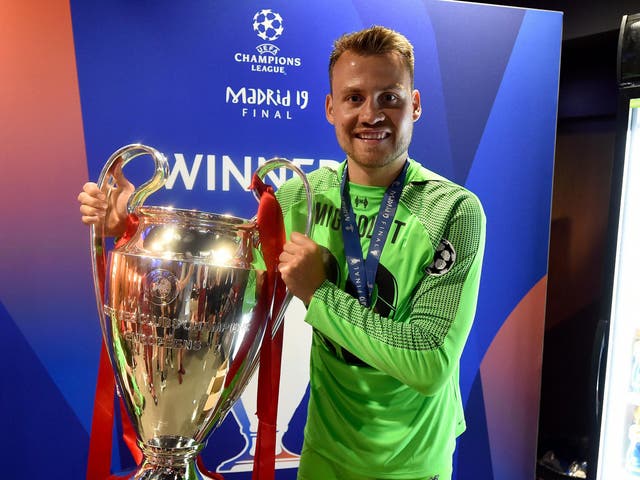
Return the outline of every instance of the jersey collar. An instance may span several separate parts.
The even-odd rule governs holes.
[[[430,181],[448,181],[446,178],[426,168],[416,161],[410,158],[409,159],[409,166],[405,182],[405,185],[409,183],[422,183]],[[340,163],[336,171],[338,179],[341,179],[348,161],[346,159]]]

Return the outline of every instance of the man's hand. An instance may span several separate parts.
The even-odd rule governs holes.
[[[136,188],[125,177],[122,171],[121,162],[115,168],[113,172],[113,176],[116,182],[115,186],[111,188],[111,192],[107,199],[108,185],[105,185],[101,192],[96,183],[92,182],[85,183],[82,191],[77,198],[80,203],[81,220],[84,224],[89,225],[93,224],[99,227],[104,223],[106,236],[116,236],[121,235],[124,231],[126,226],[127,210],[127,203],[129,198]]]
[[[279,270],[286,285],[292,294],[302,300],[305,304],[309,304],[313,295],[326,278],[325,268],[322,259],[322,252],[319,246],[312,240],[300,233],[296,232],[291,233],[290,241],[286,242],[279,258],[280,259]]]

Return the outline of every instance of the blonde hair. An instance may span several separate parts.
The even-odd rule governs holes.
[[[414,57],[413,47],[409,40],[403,35],[391,29],[381,26],[373,26],[367,29],[343,35],[334,42],[333,50],[330,56],[329,65],[329,77],[331,82],[333,69],[340,56],[347,51],[363,56],[374,55],[382,55],[388,53],[397,53],[402,59],[409,72],[412,86],[414,81],[414,66],[415,62]]]

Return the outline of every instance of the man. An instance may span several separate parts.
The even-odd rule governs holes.
[[[459,360],[472,324],[477,298],[485,235],[485,219],[479,202],[473,194],[422,167],[407,156],[414,123],[421,117],[420,93],[414,89],[414,48],[403,35],[383,27],[374,27],[338,38],[331,55],[329,69],[331,89],[326,99],[326,115],[347,158],[336,171],[324,167],[308,175],[315,197],[315,226],[312,240],[293,230],[281,256],[279,268],[287,287],[309,307],[305,319],[313,328],[308,416],[298,478],[304,480],[401,479],[450,480],[456,438],[465,428],[459,385]],[[301,182],[295,179],[280,187],[278,195],[289,231],[304,222],[306,207]],[[79,197],[84,223],[99,222],[107,205],[94,184],[87,184]],[[112,215],[106,225],[116,234],[122,221],[112,221]],[[124,197],[130,187],[123,182]]]

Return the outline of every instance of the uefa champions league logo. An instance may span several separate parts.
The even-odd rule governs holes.
[[[253,16],[253,29],[260,38],[266,41],[274,41],[281,36],[284,30],[283,25],[283,20],[280,14],[269,9],[262,9]]]
[[[263,9],[253,14],[251,24],[253,31],[261,41],[255,48],[258,53],[236,52],[233,56],[235,62],[249,64],[252,72],[258,72],[270,74],[279,74],[286,75],[289,68],[298,68],[302,66],[302,58],[295,56],[281,56],[279,47],[273,43],[281,37],[284,31],[284,21],[281,14],[270,9]]]
[[[177,285],[178,281],[175,275],[170,271],[158,268],[148,273],[145,278],[145,292],[152,303],[156,305],[163,306],[167,305],[173,301],[178,295],[178,290]]]

